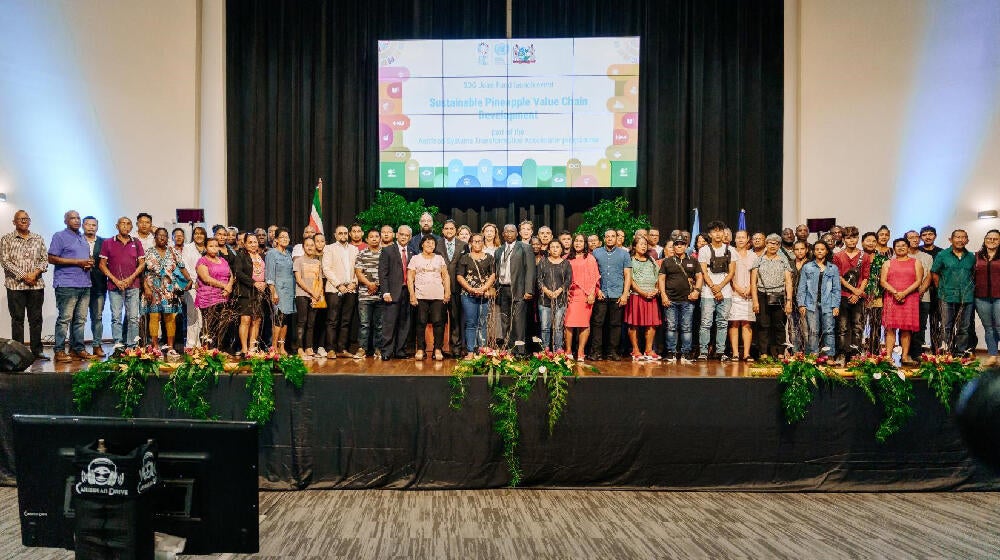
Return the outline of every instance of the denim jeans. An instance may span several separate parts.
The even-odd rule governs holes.
[[[382,334],[383,322],[383,306],[381,301],[377,299],[367,300],[358,300],[359,327],[359,347],[367,354],[369,350],[369,338],[373,338],[372,344],[374,344],[373,348],[380,351],[383,344]]]
[[[952,354],[957,355],[965,352],[968,348],[969,332],[972,327],[972,313],[974,306],[973,302],[965,303],[952,303],[941,301],[940,306],[942,329],[942,343]]]
[[[977,312],[984,327],[985,335],[985,342],[988,354],[991,356],[997,356],[1000,351],[1000,298],[976,298],[975,301]]]
[[[92,288],[90,293],[89,310],[91,329],[94,346],[100,346],[103,339],[103,316],[107,292],[106,286],[101,289]]]
[[[713,298],[703,298],[701,300],[701,324],[699,340],[701,354],[707,354],[713,325],[714,323],[716,338],[715,336],[716,350],[719,354],[724,353],[726,345],[726,336],[728,325],[728,319],[731,303],[731,298],[725,298],[721,301],[717,301]]]
[[[671,300],[670,305],[664,309],[666,328],[665,337],[666,343],[665,352],[672,353],[677,352],[678,328],[680,333],[681,348],[680,353],[685,354],[690,353],[692,346],[692,323],[695,304],[691,300],[675,301]]]
[[[467,352],[475,352],[478,348],[486,346],[487,322],[489,311],[489,299],[477,297],[464,293],[461,295],[464,323],[464,341]]]
[[[112,290],[108,292],[110,303],[112,322],[112,334],[115,344],[122,344],[130,347],[136,344],[135,339],[139,336],[138,319],[139,315],[140,293],[139,288],[127,288],[124,293],[120,290]],[[123,334],[123,323],[126,327]]]
[[[566,310],[566,306],[558,306],[548,307],[539,305],[538,310],[540,329],[540,335],[542,342],[542,351],[550,349],[556,351],[564,349],[564,321]]]
[[[835,334],[835,320],[832,311],[813,309],[806,309],[806,322],[808,329],[808,337],[806,343],[806,354],[819,354],[821,347],[824,348],[823,353],[828,356],[834,356],[836,353]]]
[[[69,334],[70,351],[77,352],[84,350],[84,334],[90,298],[90,287],[79,288],[67,287],[60,287],[55,289],[57,311],[58,315],[55,332],[55,352],[64,352],[67,339],[67,330]]]

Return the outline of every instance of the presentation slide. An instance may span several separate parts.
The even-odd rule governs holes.
[[[636,187],[637,162],[639,37],[378,41],[380,188],[595,187]]]

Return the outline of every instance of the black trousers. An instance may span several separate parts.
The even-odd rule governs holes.
[[[851,304],[847,298],[842,296],[837,323],[836,353],[849,358],[861,353],[863,349],[864,315],[864,298],[859,298],[858,302]]]
[[[327,350],[339,352],[347,350],[349,344],[351,321],[357,305],[357,293],[326,292],[327,311],[326,338]]]
[[[432,325],[433,339],[433,346],[434,350],[441,350],[443,347],[445,315],[445,305],[442,300],[426,300],[422,299],[418,300],[415,338],[417,351],[423,351],[426,347],[426,327],[429,321]]]
[[[453,355],[462,356],[464,352],[464,329],[463,310],[461,298],[461,288],[456,289],[457,283],[451,291],[451,298],[448,304],[445,304],[449,326],[450,351]]]
[[[295,300],[298,319],[296,326],[297,342],[298,348],[305,349],[314,349],[314,328],[317,309],[312,307],[312,298],[305,296],[296,296]]]
[[[411,307],[409,301],[384,303],[382,332],[383,344],[381,349],[382,359],[400,359],[405,358],[405,349],[410,331]]]
[[[526,332],[527,306],[522,298],[515,299],[512,294],[510,285],[499,286],[497,300],[501,315],[501,329],[500,338],[504,341],[504,345],[515,355],[526,355],[527,345],[525,339]],[[517,342],[523,342],[519,346]]]
[[[605,298],[595,301],[591,317],[591,330],[592,352],[595,356],[606,356],[610,354],[617,354],[621,338],[624,311],[624,307],[618,305],[618,298]]]
[[[921,301],[919,304],[919,320],[920,328],[912,333],[911,337],[910,352],[910,357],[914,359],[919,359],[920,355],[924,352],[923,346],[927,343],[925,333],[925,327],[928,321],[931,309],[931,302],[925,302]]]
[[[44,301],[44,289],[16,290],[7,289],[8,308],[11,318],[12,340],[24,343],[24,321],[26,313],[29,326],[30,349],[36,356],[42,353],[42,309]]]
[[[765,295],[762,291],[759,295],[760,307],[757,316],[756,326],[758,335],[755,339],[759,355],[767,354],[773,357],[784,355],[785,349],[785,340],[786,315],[782,305],[768,305]]]

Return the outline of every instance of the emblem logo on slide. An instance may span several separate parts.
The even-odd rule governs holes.
[[[533,44],[526,47],[520,46],[516,43],[513,48],[512,56],[512,62],[515,64],[529,64],[537,62],[535,54],[535,48]]]

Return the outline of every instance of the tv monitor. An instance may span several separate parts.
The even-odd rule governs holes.
[[[836,218],[823,218],[819,219],[807,219],[807,227],[811,233],[822,233],[829,232],[836,224]]]
[[[195,209],[176,209],[176,223],[203,223],[205,219],[204,209],[200,208]]]
[[[79,473],[73,464],[75,448],[103,438],[114,449],[131,449],[153,438],[159,446],[157,469],[163,486],[151,494],[154,531],[187,538],[184,554],[253,553],[259,550],[258,509],[258,432],[256,423],[246,422],[158,419],[129,419],[77,416],[13,415],[16,472],[22,540],[23,546],[73,549],[74,513],[71,498],[72,485]]]

